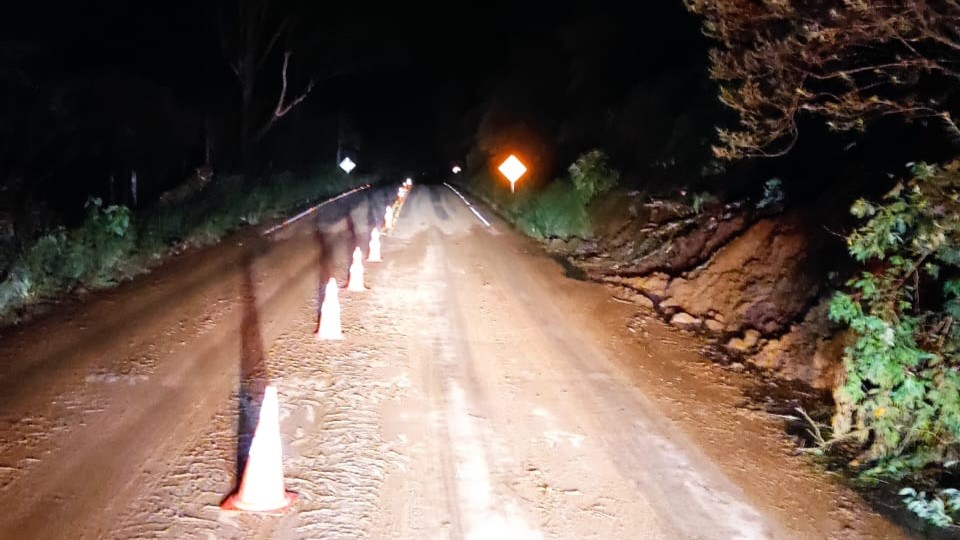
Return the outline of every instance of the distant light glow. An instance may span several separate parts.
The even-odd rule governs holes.
[[[349,157],[345,157],[339,164],[339,167],[348,174],[357,166]]]
[[[454,174],[458,174],[462,171],[461,167],[457,166],[453,166],[452,171]]]
[[[511,153],[497,169],[511,182],[511,191],[514,191],[515,184],[528,170],[526,166],[515,156]]]

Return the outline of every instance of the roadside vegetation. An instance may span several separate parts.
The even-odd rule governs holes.
[[[861,267],[830,305],[830,317],[848,328],[853,338],[843,358],[843,380],[835,390],[835,411],[831,431],[820,450],[849,456],[849,469],[869,482],[894,481],[905,485],[900,493],[910,511],[941,528],[960,522],[960,499],[955,488],[960,450],[960,249],[960,164],[913,164],[911,178],[900,180],[882,200],[857,199],[850,211],[862,221],[846,238],[850,255]],[[822,120],[829,128],[852,138],[883,121],[920,122],[939,129],[947,140],[955,140],[960,133],[955,122],[956,100],[943,90],[955,86],[960,58],[956,29],[960,23],[960,6],[950,2],[893,1],[882,5],[875,2],[842,2],[827,9],[818,4],[778,1],[686,0],[687,8],[704,18],[703,29],[716,45],[711,52],[711,77],[720,84],[720,100],[738,114],[738,124],[720,129],[715,155],[726,160],[782,155],[793,150],[805,118]]]
[[[525,233],[537,239],[559,238],[563,239],[588,237],[593,232],[588,209],[590,203],[617,186],[619,182],[619,173],[609,166],[607,156],[599,150],[591,150],[581,155],[568,167],[566,175],[551,182],[544,188],[531,190],[521,185],[515,195],[494,180],[486,171],[471,178],[468,183],[469,189],[488,203]]]
[[[833,421],[833,441],[856,441],[854,465],[863,465],[860,475],[875,478],[915,479],[929,483],[957,468],[960,453],[960,329],[956,324],[960,318],[960,163],[953,162],[943,166],[913,165],[913,180],[898,184],[880,201],[857,200],[851,212],[865,222],[847,237],[850,256],[865,265],[863,271],[848,282],[846,290],[835,295],[830,307],[830,318],[849,327],[856,339],[843,356],[845,379],[834,392],[836,410]],[[928,508],[925,495],[909,487],[901,491],[911,509],[929,521],[941,526],[953,524],[960,515],[960,499],[953,488],[934,491]]]
[[[260,182],[252,186],[240,176],[225,176],[214,179],[202,189],[174,203],[159,202],[150,208],[137,213],[122,205],[104,205],[99,198],[90,198],[86,204],[86,217],[80,226],[68,230],[62,227],[47,231],[32,241],[22,242],[24,249],[4,251],[0,271],[0,322],[15,322],[23,315],[26,308],[39,302],[54,300],[78,289],[92,290],[112,286],[157,264],[168,255],[190,247],[214,244],[229,233],[241,227],[277,217],[290,210],[306,206],[314,201],[364,183],[362,178],[330,172],[315,176],[277,175],[268,182]]]

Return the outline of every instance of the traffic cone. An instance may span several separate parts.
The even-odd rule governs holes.
[[[353,261],[349,269],[349,273],[348,290],[354,292],[361,292],[366,290],[364,283],[364,270],[362,262],[362,253],[359,247],[356,247],[353,256]]]
[[[369,247],[369,252],[367,260],[369,262],[382,262],[381,249],[380,232],[375,227],[371,232]]]
[[[285,491],[282,462],[282,447],[279,428],[279,412],[277,390],[273,385],[265,388],[264,398],[261,406],[259,419],[250,448],[242,480],[238,491],[230,495],[221,505],[222,510],[283,514],[297,498],[297,493]]]
[[[393,214],[391,206],[388,205],[385,210],[384,217],[384,230],[388,230],[393,228]]]
[[[325,291],[324,300],[320,310],[320,319],[316,336],[318,340],[340,340],[344,339],[341,326],[341,312],[338,297],[338,287],[335,278],[330,278],[326,286]]]

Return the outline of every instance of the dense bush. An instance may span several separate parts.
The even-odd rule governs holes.
[[[591,235],[591,225],[587,207],[595,198],[607,192],[619,183],[619,173],[609,167],[606,155],[598,150],[592,150],[579,157],[569,168],[566,177],[556,180],[522,207],[518,221],[519,226],[529,235],[540,238],[560,238],[585,237]]]
[[[585,203],[581,192],[574,188],[572,184],[565,180],[556,180],[524,206],[517,220],[517,224],[524,233],[537,238],[566,238],[587,236],[590,232],[590,222]]]
[[[127,261],[135,246],[129,209],[119,206],[103,207],[101,200],[93,198],[87,202],[88,215],[82,226],[69,232],[59,228],[41,237],[24,253],[14,260],[7,277],[0,285],[0,314],[4,315],[8,312],[34,300],[54,296],[80,283],[93,287],[108,285],[118,277],[118,270]]]
[[[846,380],[835,392],[837,410],[834,420],[834,437],[858,440],[863,451],[858,460],[872,465],[868,474],[905,475],[931,466],[954,467],[960,456],[960,321],[960,162],[941,167],[914,165],[912,181],[898,185],[879,203],[857,200],[852,209],[853,215],[868,220],[848,237],[849,253],[868,268],[848,283],[850,291],[837,294],[831,304],[830,317],[850,327],[857,340],[846,349],[844,360]]]
[[[592,150],[579,157],[568,169],[568,176],[583,203],[587,204],[596,197],[605,193],[614,187],[619,183],[619,173],[609,167],[607,157],[602,151]]]
[[[290,209],[305,206],[318,198],[344,191],[363,182],[360,178],[332,173],[318,177],[297,177],[287,174],[277,176],[269,182],[251,186],[240,177],[228,176],[216,179],[203,190],[174,205],[161,204],[138,215],[123,206],[104,206],[99,199],[90,199],[87,204],[87,217],[80,227],[73,230],[56,229],[42,236],[23,252],[13,254],[4,279],[0,284],[0,318],[9,318],[26,305],[41,299],[53,298],[81,285],[87,288],[99,288],[111,285],[142,270],[163,257],[175,245],[206,245],[215,243],[226,234],[242,225],[255,224]]]
[[[116,279],[120,268],[127,260],[135,248],[135,234],[131,226],[131,210],[122,206],[111,206],[103,208],[100,199],[94,199],[87,203],[89,212],[86,223],[76,232],[73,255],[74,270],[85,283],[94,286],[102,286],[112,284]]]

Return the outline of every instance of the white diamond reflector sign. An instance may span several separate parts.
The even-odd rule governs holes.
[[[514,183],[526,173],[527,168],[518,158],[511,154],[497,169],[512,183]]]
[[[345,157],[339,164],[339,167],[347,173],[349,174],[356,166],[356,165],[349,157]]]

